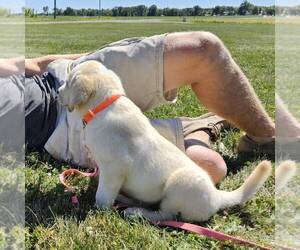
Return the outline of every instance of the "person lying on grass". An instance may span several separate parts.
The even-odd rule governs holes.
[[[126,94],[142,111],[147,111],[162,104],[175,102],[178,88],[189,85],[200,102],[212,113],[196,118],[155,119],[150,122],[164,136],[182,150],[194,161],[209,173],[214,183],[218,183],[225,177],[227,170],[226,164],[221,156],[210,148],[211,142],[217,139],[221,130],[232,124],[247,132],[240,140],[238,147],[239,152],[248,152],[258,151],[264,154],[274,155],[275,124],[266,112],[245,75],[232,58],[229,52],[220,39],[210,32],[182,32],[178,33],[163,34],[150,37],[130,38],[112,43],[103,48],[88,54],[66,55],[51,55],[39,58],[27,59],[25,63],[25,109],[26,145],[28,149],[35,148],[44,148],[56,159],[68,161],[81,166],[92,166],[93,162],[85,146],[82,121],[78,117],[61,107],[57,101],[57,90],[64,82],[71,69],[77,65],[88,60],[97,60],[116,73],[122,80]],[[10,98],[11,93],[18,80],[13,78],[7,87],[6,100]],[[9,101],[14,105],[18,105],[14,99]]]

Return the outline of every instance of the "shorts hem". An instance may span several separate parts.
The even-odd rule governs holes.
[[[164,92],[164,68],[163,70],[164,64],[164,51],[165,39],[168,34],[169,33],[167,33],[160,35],[164,37],[160,40],[160,42],[159,46],[157,46],[156,54],[157,68],[157,78],[156,76],[157,84],[157,88],[159,100],[163,103],[175,103],[177,99],[177,95],[178,91],[177,89],[169,90],[171,91]]]

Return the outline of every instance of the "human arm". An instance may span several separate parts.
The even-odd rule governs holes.
[[[0,77],[7,77],[7,76],[23,74],[24,72],[24,57],[18,57],[16,58],[0,59]]]
[[[82,53],[84,54],[80,54],[60,55],[48,55],[36,58],[28,59],[25,60],[25,73],[27,77],[29,77],[35,75],[41,75],[45,72],[47,71],[47,67],[49,63],[58,59],[69,59],[74,60],[78,58],[87,54],[88,53]]]

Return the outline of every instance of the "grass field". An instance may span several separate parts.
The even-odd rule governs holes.
[[[276,25],[276,65],[276,72],[275,76],[276,80],[276,92],[284,101],[289,110],[299,121],[300,119],[300,84],[299,86],[300,78],[299,66],[300,58],[300,46],[299,42],[300,38],[300,32],[299,25],[285,25]],[[297,249],[300,249],[300,215],[300,194],[299,190],[300,180],[300,165],[298,162],[298,171],[296,176],[284,190],[276,196],[276,222],[275,237],[277,242],[286,242],[286,244]],[[285,153],[289,154],[289,150],[280,148],[280,144],[277,142],[276,147],[277,152],[286,151]],[[276,126],[281,126],[277,121]],[[298,152],[300,152],[300,147],[298,146]]]
[[[0,18],[0,31],[1,35],[0,42],[0,58],[7,58],[24,56],[25,50],[25,27],[24,22],[25,24],[25,18]]]
[[[81,203],[80,207],[75,207],[69,203],[70,194],[65,192],[58,179],[58,174],[64,169],[69,168],[67,164],[57,162],[45,153],[30,152],[26,155],[26,248],[31,249],[164,249],[244,249],[205,238],[175,230],[157,228],[144,221],[132,220],[126,220],[116,211],[99,211],[94,208],[95,183],[88,180],[77,179],[73,180],[80,188],[78,192]],[[274,83],[275,79],[274,56],[274,25],[259,23],[223,22],[153,23],[95,23],[41,24],[28,22],[26,26],[26,57],[32,57],[57,53],[75,53],[92,51],[104,45],[122,38],[136,36],[148,36],[167,32],[204,30],[213,32],[221,38],[232,53],[233,57],[241,67],[250,80],[270,115],[274,118]],[[244,205],[221,211],[215,215],[208,221],[200,224],[205,226],[267,245],[274,241],[274,179],[270,178],[266,184],[252,200]],[[235,147],[241,133],[237,131],[229,131],[222,134],[222,138],[215,145],[216,149],[224,156],[229,168],[229,176],[218,186],[222,189],[232,190],[238,187],[255,166],[260,159],[256,158],[249,159],[236,155]],[[180,91],[178,102],[174,105],[163,106],[147,113],[147,117],[199,116],[207,111],[196,99],[189,89],[184,88]]]

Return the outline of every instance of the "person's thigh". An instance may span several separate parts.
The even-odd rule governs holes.
[[[220,40],[214,35],[212,33],[199,31],[200,32],[181,32],[168,34],[165,39],[164,50],[164,91],[168,91],[179,88],[181,86],[187,84],[191,85],[192,83],[197,82],[203,77],[208,77],[213,73],[212,62],[218,59],[221,53],[225,48]],[[175,72],[181,72],[179,74]]]

